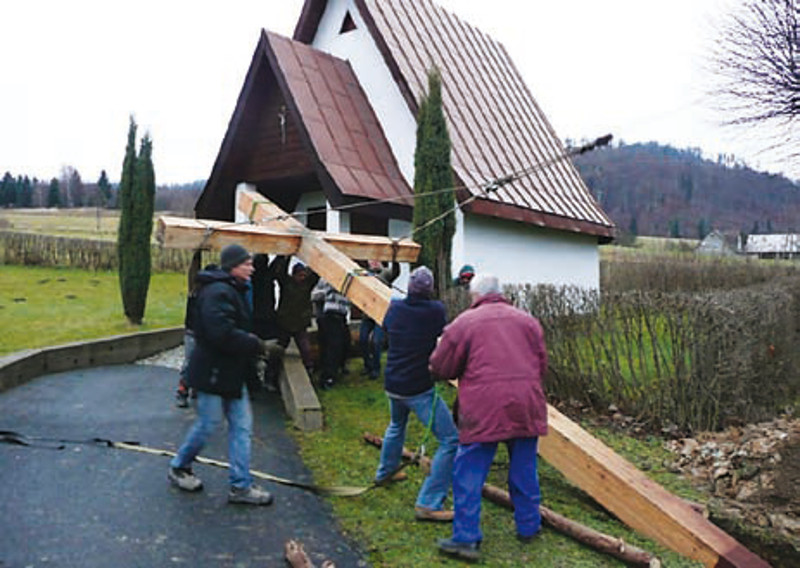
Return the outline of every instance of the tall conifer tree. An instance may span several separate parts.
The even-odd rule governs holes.
[[[414,239],[423,246],[416,264],[428,266],[434,273],[437,294],[440,298],[452,281],[451,259],[452,239],[455,232],[455,214],[453,210],[455,203],[454,186],[451,162],[451,144],[443,110],[441,88],[441,74],[437,68],[428,72],[428,93],[420,102],[417,120],[417,137],[415,155],[415,169],[414,190],[416,196],[413,215]],[[432,220],[441,216],[436,222]]]
[[[155,178],[152,160],[152,142],[147,134],[142,140],[138,158],[135,149],[137,125],[131,117],[123,169],[120,182],[119,195],[121,211],[118,233],[118,251],[120,288],[125,316],[132,324],[141,325],[144,314],[151,272],[150,240],[154,207]]]

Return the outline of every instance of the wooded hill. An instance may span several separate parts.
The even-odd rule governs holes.
[[[622,232],[637,235],[700,238],[713,229],[732,234],[742,232],[748,234],[758,233],[791,232],[800,230],[800,185],[782,176],[756,171],[733,159],[722,157],[716,162],[703,158],[697,149],[678,149],[653,143],[610,146],[576,157],[574,161],[591,191]]]

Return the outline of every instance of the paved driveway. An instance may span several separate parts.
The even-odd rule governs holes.
[[[316,495],[294,488],[263,482],[276,498],[269,508],[227,505],[227,470],[198,464],[194,470],[205,482],[205,490],[191,495],[170,487],[166,477],[169,458],[87,444],[69,445],[63,450],[0,444],[0,568],[46,567],[162,567],[171,566],[259,568],[284,566],[283,543],[292,538],[301,540],[315,564],[329,557],[340,567],[365,566],[356,548],[340,534],[327,504]],[[193,420],[194,410],[174,408],[172,395],[178,372],[165,366],[123,365],[96,368],[45,376],[0,395],[0,430],[12,430],[31,436],[77,439],[104,438],[175,450]],[[286,418],[278,395],[254,400],[254,435],[252,468],[283,477],[312,481],[286,431]],[[203,455],[227,461],[225,433],[220,430]]]

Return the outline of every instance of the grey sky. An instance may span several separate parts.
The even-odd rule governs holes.
[[[262,27],[291,37],[303,0],[231,0],[211,3],[183,0],[141,0],[122,11],[123,3],[94,0],[33,0],[26,2],[4,2],[0,8],[0,98],[0,172],[34,175],[45,180],[58,175],[62,165],[75,166],[85,181],[95,181],[103,168],[115,182],[120,176],[129,113],[153,136],[157,183],[187,182],[208,177],[232,112]],[[734,0],[605,0],[542,1],[496,0],[439,0],[440,4],[504,44],[560,138],[593,138],[610,132],[626,142],[655,141],[681,147],[699,147],[712,157],[721,152],[736,154],[754,167],[779,171],[783,168],[768,153],[754,154],[751,134],[721,129],[709,112],[702,69],[714,21]]]

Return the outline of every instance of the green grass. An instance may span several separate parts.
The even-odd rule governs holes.
[[[326,423],[323,432],[295,433],[305,461],[319,483],[334,485],[366,485],[373,479],[379,458],[379,450],[361,441],[365,430],[381,436],[389,420],[388,404],[381,384],[360,378],[360,363],[351,362],[352,373],[332,390],[320,393]],[[450,537],[450,526],[415,522],[413,518],[413,505],[424,475],[417,466],[408,466],[409,480],[353,498],[336,497],[329,499],[344,530],[367,551],[372,565],[389,567],[447,565],[457,566],[462,564],[437,554],[436,539]],[[526,546],[516,542],[512,512],[484,501],[482,519],[484,564],[494,566],[573,567],[622,566],[616,559],[595,552],[548,528],[534,544]],[[542,462],[540,468],[543,504],[555,511],[595,529],[624,539],[659,556],[666,566],[693,566],[697,565],[632,532],[613,518],[584,493],[571,485],[558,471]],[[666,471],[663,464],[669,455],[656,437],[641,441],[610,431],[599,431],[600,437],[623,455],[645,469],[656,480],[683,496],[702,502],[702,497],[684,481]],[[488,481],[504,489],[508,460],[505,450],[501,445]],[[414,450],[422,437],[424,427],[412,418],[405,446]],[[454,393],[448,386],[445,396],[449,403]],[[436,448],[431,447],[426,454],[431,455]]]
[[[179,273],[154,274],[151,279],[143,326],[133,326],[124,318],[119,289],[117,272],[92,272],[80,270],[27,267],[0,265],[0,319],[3,329],[0,335],[0,356],[21,350],[61,344],[76,341],[182,325],[185,311],[186,291],[186,276]]]

